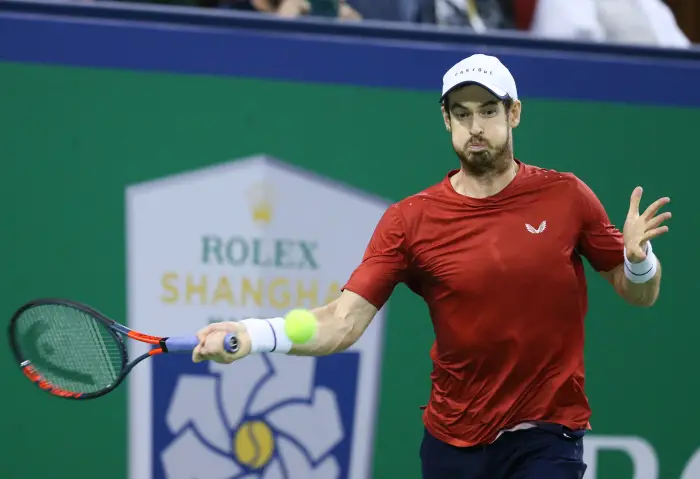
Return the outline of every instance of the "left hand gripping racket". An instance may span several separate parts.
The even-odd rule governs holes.
[[[24,374],[41,389],[55,396],[74,399],[93,399],[104,395],[115,389],[138,363],[151,356],[166,353],[191,353],[199,343],[197,336],[173,337],[157,337],[134,331],[87,306],[73,301],[58,299],[38,299],[25,304],[13,315],[9,327],[9,339],[14,355]],[[130,361],[124,341],[123,336],[152,345],[150,350]]]

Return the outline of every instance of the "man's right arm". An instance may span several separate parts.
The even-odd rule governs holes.
[[[197,332],[200,343],[193,353],[193,362],[201,362],[207,360],[223,363],[229,363],[243,358],[258,349],[252,336],[260,343],[263,336],[271,335],[262,343],[271,344],[273,340],[282,347],[285,343],[288,347],[280,351],[289,355],[304,356],[323,356],[343,351],[353,345],[362,335],[378,311],[376,307],[359,295],[345,289],[338,298],[325,306],[311,310],[318,322],[318,329],[313,339],[305,344],[292,344],[284,333],[279,317],[272,320],[254,319],[237,322],[223,322],[210,325]],[[236,333],[239,343],[239,350],[233,354],[228,353],[223,349],[224,338],[229,333]]]
[[[310,342],[298,345],[292,344],[284,331],[284,319],[280,317],[265,319],[248,319],[238,322],[226,322],[209,325],[197,333],[200,343],[193,352],[193,362],[199,362],[207,360],[229,363],[253,353],[270,352],[301,356],[319,356],[331,354],[345,350],[359,339],[383,304],[387,301],[395,286],[405,278],[407,268],[405,231],[397,208],[391,206],[380,220],[366,249],[362,262],[352,273],[339,298],[324,306],[311,311],[317,318],[319,326],[315,336]],[[226,352],[222,344],[227,333],[236,333],[239,341],[239,350],[232,354]]]
[[[355,293],[345,289],[338,298],[327,305],[310,311],[316,316],[319,326],[316,336],[310,342],[303,344],[293,345],[288,354],[303,356],[321,356],[343,351],[355,343],[362,335],[377,313],[377,308],[364,298]]]

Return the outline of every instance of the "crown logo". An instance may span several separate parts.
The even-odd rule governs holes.
[[[252,218],[255,223],[264,226],[271,222],[273,214],[274,204],[274,193],[270,184],[259,183],[252,186],[248,191],[248,195]]]

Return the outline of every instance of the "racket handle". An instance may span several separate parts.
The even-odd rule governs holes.
[[[168,352],[192,352],[199,343],[197,336],[181,336],[179,337],[170,337],[165,342]],[[230,340],[233,335],[231,334],[226,334],[224,341],[224,348],[228,353],[232,353]]]
[[[183,336],[177,337],[169,337],[165,342],[168,352],[192,352],[199,343],[199,339],[195,336]]]

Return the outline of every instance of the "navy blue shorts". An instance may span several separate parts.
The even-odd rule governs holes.
[[[572,431],[560,426],[548,425],[551,427],[527,429],[504,433],[494,442],[487,445],[461,448],[449,445],[439,440],[426,431],[420,449],[423,479],[582,479],[586,468],[583,458],[583,431]]]

